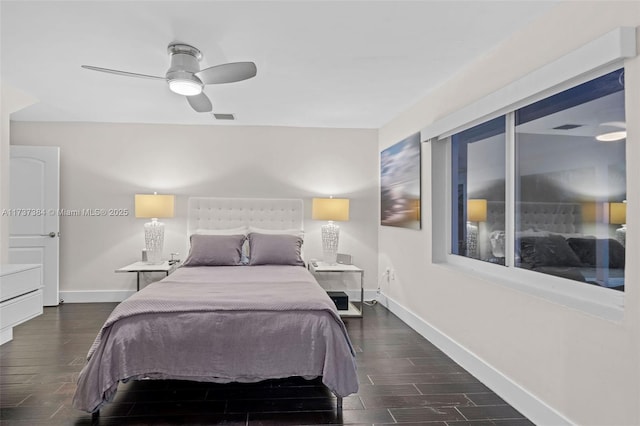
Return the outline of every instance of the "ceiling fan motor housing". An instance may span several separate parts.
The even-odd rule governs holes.
[[[176,43],[168,45],[168,49],[171,59],[171,65],[166,74],[166,78],[169,83],[174,80],[189,81],[199,85],[201,88],[203,85],[202,81],[197,77],[194,74],[200,71],[199,61],[201,60],[202,56],[201,52],[197,49],[185,44]]]

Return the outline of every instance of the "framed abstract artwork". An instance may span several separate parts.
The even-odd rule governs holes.
[[[401,227],[413,229],[421,229],[421,216],[420,212],[421,200],[421,155],[420,132],[406,138],[381,152],[381,161],[380,165],[381,175],[380,179],[381,199],[381,225]]]

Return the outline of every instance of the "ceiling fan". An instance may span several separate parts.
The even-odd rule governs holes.
[[[165,80],[168,84],[170,90],[178,94],[186,96],[189,104],[196,112],[212,112],[212,103],[203,91],[204,85],[230,83],[244,80],[254,77],[258,71],[254,62],[241,62],[221,64],[200,70],[199,62],[202,58],[201,52],[195,47],[183,43],[175,42],[168,45],[168,50],[171,60],[171,65],[164,77],[129,72],[86,65],[81,66],[86,69],[132,77]]]

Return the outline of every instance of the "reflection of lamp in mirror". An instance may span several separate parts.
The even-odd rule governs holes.
[[[323,260],[327,263],[332,264],[336,264],[337,253],[339,238],[339,226],[334,223],[334,221],[349,221],[349,199],[339,198],[313,198],[312,203],[312,219],[317,220],[326,220],[329,222],[321,227],[323,254]]]
[[[621,225],[621,227],[616,229],[616,238],[624,247],[626,244],[626,200],[623,200],[623,202],[617,202],[609,203],[609,223],[612,224]]]
[[[164,234],[164,224],[158,221],[158,218],[169,218],[174,216],[174,195],[160,195],[156,193],[152,194],[135,194],[135,214],[136,218],[150,218],[152,222],[148,222],[144,224],[145,239],[145,243],[147,255],[147,263],[152,264],[158,264],[162,263],[162,257]]]
[[[469,199],[467,202],[467,245],[466,257],[479,258],[478,247],[479,223],[487,220],[487,199]]]
[[[594,201],[586,201],[581,203],[581,219],[583,224],[594,224],[598,219],[599,215],[601,215],[601,209],[599,208],[599,204]]]

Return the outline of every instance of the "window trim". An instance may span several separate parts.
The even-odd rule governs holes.
[[[433,162],[445,165],[439,174],[432,179],[433,189],[432,194],[439,193],[444,196],[444,227],[438,226],[439,221],[434,213],[432,248],[432,263],[450,267],[478,278],[513,290],[517,290],[612,321],[621,321],[624,314],[624,302],[625,292],[619,292],[606,288],[590,285],[580,282],[515,267],[514,262],[514,245],[513,238],[505,238],[506,265],[499,265],[459,255],[452,254],[452,242],[450,237],[451,219],[451,152],[450,137],[432,144],[446,149],[446,161],[437,161],[442,156],[432,155]],[[505,219],[514,230],[515,222],[513,206],[514,202],[513,192],[505,196],[510,199],[510,211],[505,212]],[[515,162],[511,161],[507,166],[515,174]]]
[[[506,114],[505,137],[505,266],[511,268],[515,268],[515,240],[514,236],[515,228],[515,193],[516,171],[516,153],[515,114],[515,110]],[[507,229],[511,230],[507,233]]]
[[[524,269],[504,266],[467,258],[457,255],[447,254],[445,262],[435,264],[453,268],[459,272],[468,273],[476,278],[508,289],[525,293],[605,319],[620,322],[624,316],[624,293],[615,291],[605,288],[591,285]]]
[[[505,239],[505,265],[497,265],[459,255],[452,254],[451,228],[452,196],[452,152],[451,135],[481,123],[474,121],[442,136],[431,138],[432,154],[432,193],[434,197],[434,206],[443,205],[435,202],[436,193],[439,200],[444,199],[443,217],[434,213],[432,225],[432,263],[450,267],[498,285],[517,290],[612,321],[620,321],[624,318],[625,293],[566,279],[515,267],[513,234],[515,227],[515,200],[514,187],[516,175],[515,144],[515,109],[501,112],[506,118],[505,164],[506,168],[505,187],[505,229],[511,230]],[[624,63],[616,62],[582,74],[579,78],[575,78],[550,88],[535,96],[535,102],[624,67]]]
[[[563,91],[559,87],[566,87],[567,82],[573,82],[572,85],[577,85],[594,77],[587,77],[599,69],[608,68],[613,71],[615,63],[619,69],[625,58],[634,58],[637,54],[635,27],[619,27],[580,47],[490,94],[444,117],[421,130],[421,141],[427,141],[434,138],[442,139],[486,121],[547,97],[546,93],[552,91]]]

